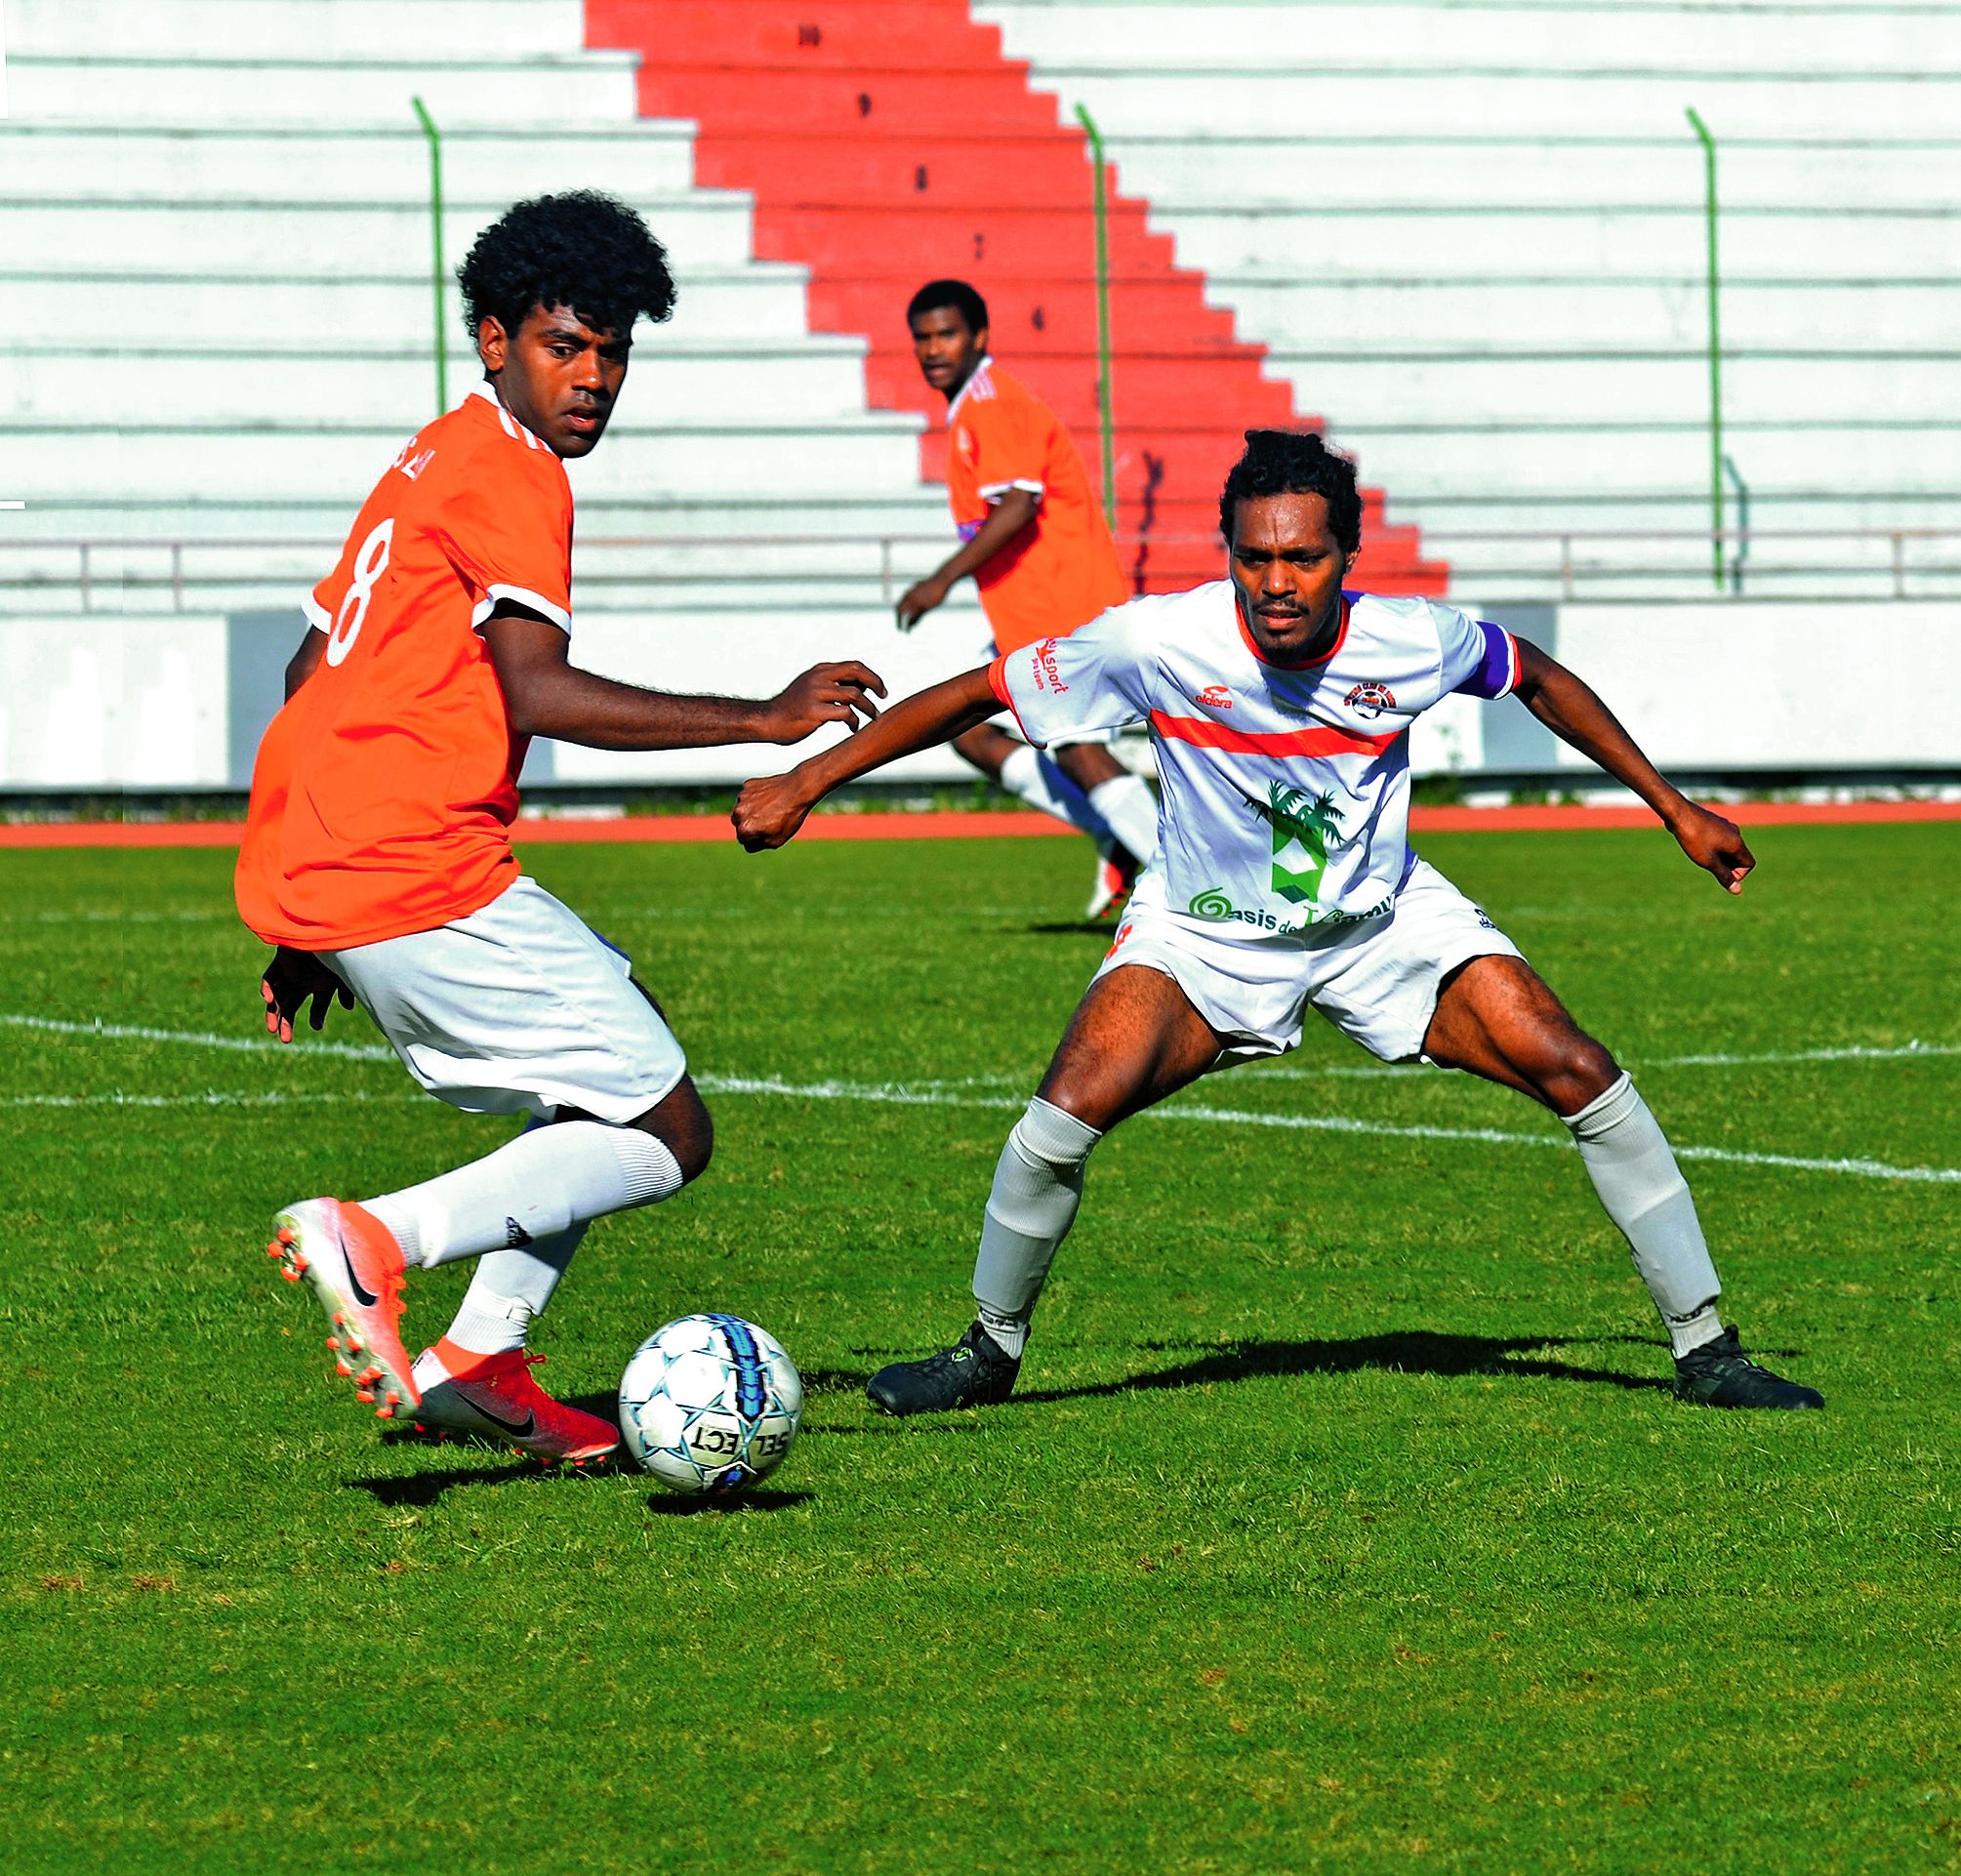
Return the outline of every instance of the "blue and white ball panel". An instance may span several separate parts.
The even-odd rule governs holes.
[[[735,1491],[766,1476],[780,1464],[796,1436],[802,1405],[801,1380],[783,1347],[756,1325],[727,1314],[703,1314],[676,1320],[650,1336],[629,1363],[620,1386],[619,1415],[624,1439],[642,1467],[670,1488],[692,1493]]]

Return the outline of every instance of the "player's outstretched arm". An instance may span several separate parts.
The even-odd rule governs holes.
[[[868,729],[811,756],[784,775],[746,782],[731,818],[741,843],[752,852],[780,846],[792,838],[814,804],[842,784],[900,757],[949,740],[985,721],[1001,708],[984,668],[978,668],[900,701]]]
[[[1515,694],[1552,731],[1640,796],[1659,817],[1689,857],[1734,895],[1756,863],[1738,828],[1732,822],[1688,798],[1656,770],[1597,694],[1575,674],[1531,642],[1518,638],[1521,676]]]
[[[567,633],[533,613],[500,608],[481,628],[515,730],[601,749],[643,750],[707,747],[748,742],[796,743],[826,723],[871,721],[878,713],[872,694],[884,695],[886,686],[875,672],[854,661],[814,666],[770,700],[747,700],[662,693],[609,679],[569,665]]]
[[[1016,487],[1006,490],[973,538],[930,575],[911,587],[900,598],[895,609],[898,628],[902,632],[910,632],[924,614],[940,605],[958,581],[977,572],[1036,517],[1040,499],[1031,491]]]

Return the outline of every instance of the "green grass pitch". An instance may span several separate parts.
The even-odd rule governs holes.
[[[339,1053],[255,1041],[259,947],[232,922],[225,853],[129,852],[0,855],[4,1532],[0,1834],[8,1870],[643,1871],[1920,1870],[1961,1867],[1961,1514],[1956,1505],[1956,1184],[1875,1172],[1961,1166],[1953,831],[1887,827],[1764,831],[1747,894],[1730,903],[1654,833],[1435,837],[1424,850],[1492,910],[1585,1022],[1630,1063],[1688,1164],[1747,1346],[1828,1395],[1824,1415],[1736,1416],[1675,1404],[1658,1327],[1557,1125],[1514,1096],[1424,1070],[1386,1075],[1319,1023],[1289,1063],[1219,1076],[1101,1147],[1012,1405],[928,1424],[878,1418],[859,1392],[871,1368],[957,1334],[991,1165],[1104,942],[1076,923],[1088,849],[1067,840],[807,845],[756,860],[728,847],[534,848],[537,875],[634,956],[686,1043],[719,1123],[715,1164],[675,1203],[599,1225],[537,1337],[554,1390],[605,1409],[625,1356],[663,1320],[700,1308],[743,1312],[786,1341],[811,1389],[802,1439],[770,1489],[733,1509],[692,1507],[632,1474],[586,1481],[385,1432],[329,1380],[320,1322],[260,1253],[274,1206],[321,1191],[366,1195],[489,1150],[506,1131],[415,1092],[359,1016],[335,1016]],[[441,1329],[465,1273],[450,1269],[411,1286],[410,1349]]]

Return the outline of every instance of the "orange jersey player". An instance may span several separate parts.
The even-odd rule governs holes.
[[[674,298],[665,254],[637,215],[610,197],[583,191],[520,203],[480,236],[459,274],[485,379],[403,447],[362,508],[337,566],[306,605],[310,628],[288,669],[288,701],[262,740],[235,888],[244,922],[277,950],[261,982],[268,1029],[287,1042],[303,1010],[318,1030],[334,1000],[362,1005],[424,1088],[464,1111],[530,1118],[531,1127],[481,1160],[360,1203],[309,1198],[280,1212],[269,1250],[290,1279],[307,1281],[328,1316],[338,1369],[384,1417],[411,1411],[424,1428],[499,1440],[546,1460],[602,1460],[619,1442],[614,1424],[552,1400],[534,1380],[526,1341],[592,1218],[666,1199],[707,1166],[713,1130],[679,1043],[621,955],[521,871],[510,843],[523,755],[534,733],[621,751],[801,739],[822,724],[870,717],[880,680],[856,663],[815,667],[767,703],[665,695],[594,675],[570,664],[572,498],[562,459],[585,456],[600,441],[625,381],[635,318],[666,319]],[[397,1328],[406,1272],[473,1256],[474,1276],[450,1330],[411,1363]]]
[[[997,656],[1068,633],[1128,598],[1114,544],[1074,442],[1052,411],[988,355],[988,309],[977,291],[960,280],[935,280],[916,293],[906,313],[922,376],[949,400],[948,487],[953,516],[963,544],[939,569],[908,590],[896,607],[900,631],[910,631],[965,576],[976,580]],[[963,732],[953,746],[969,762],[1032,804],[1087,832],[1099,846],[1099,864],[1088,916],[1111,915],[1125,899],[1136,874],[1159,850],[1157,805],[1148,786],[1118,763],[1105,741],[1080,741],[1039,752],[1009,733],[1010,717]]]

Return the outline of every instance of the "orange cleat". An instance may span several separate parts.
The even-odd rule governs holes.
[[[503,1444],[549,1463],[563,1459],[578,1468],[601,1463],[612,1455],[621,1441],[617,1425],[555,1401],[542,1390],[530,1371],[547,1358],[520,1350],[485,1356],[466,1350],[446,1338],[417,1357],[413,1374],[421,1395],[415,1422],[422,1432],[473,1436]]]
[[[335,1353],[337,1374],[353,1380],[356,1400],[376,1407],[377,1417],[386,1419],[419,1403],[408,1357],[399,1337],[404,1260],[394,1238],[378,1219],[358,1205],[325,1198],[298,1203],[278,1214],[267,1254],[280,1262],[282,1276],[292,1283],[304,1278],[311,1285],[334,1330],[326,1345]]]

